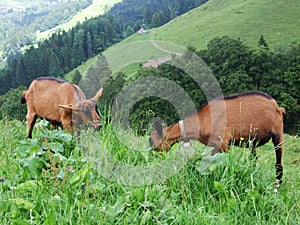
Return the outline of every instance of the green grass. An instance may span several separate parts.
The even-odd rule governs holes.
[[[236,39],[239,38],[248,45],[253,46],[257,46],[260,35],[263,35],[265,39],[272,48],[279,46],[285,46],[294,42],[299,43],[299,38],[300,32],[298,28],[300,26],[300,22],[298,13],[300,9],[300,4],[298,0],[293,0],[288,2],[282,1],[267,0],[263,1],[253,0],[232,0],[226,1],[216,0],[212,0],[197,8],[179,17],[167,24],[157,29],[155,37],[156,40],[170,41],[184,46],[191,45],[199,49],[205,48],[207,44],[213,37],[226,35]]]
[[[105,57],[113,74],[120,71],[125,72],[129,77],[133,76],[136,72],[140,65],[145,63],[149,60],[158,61],[158,59],[172,55],[177,53],[181,54],[185,51],[183,48],[175,44],[163,42],[153,42],[147,39],[152,36],[148,35],[143,36],[137,35],[139,36],[133,35],[129,40],[131,41],[126,40],[111,47],[106,50],[102,53]],[[98,56],[95,56],[65,75],[65,78],[70,81],[76,69],[81,73],[84,76],[91,65],[97,60]]]
[[[236,39],[239,38],[250,46],[257,46],[258,41],[260,36],[263,35],[268,44],[273,48],[288,45],[294,43],[299,43],[299,38],[300,32],[298,28],[300,24],[298,13],[300,9],[300,4],[298,0],[293,0],[288,2],[268,0],[264,1],[252,0],[232,0],[226,1],[216,0],[212,0],[199,7],[181,16],[158,28],[152,30],[154,33],[154,40],[170,42],[186,47],[190,45],[200,49],[204,49],[209,41],[213,38],[219,36],[228,36]],[[150,40],[150,34],[144,36],[134,35],[123,42],[125,43],[132,42],[147,38]]]
[[[113,46],[104,52],[103,54],[106,58],[108,62],[113,73],[118,71],[125,67],[129,66],[129,65],[147,61],[152,60],[157,61],[159,57],[164,57],[170,55],[168,52],[165,52],[160,49],[156,48],[150,41],[136,41],[138,42],[133,42],[126,44],[121,43],[123,44]]]
[[[65,130],[48,131],[44,121],[34,128],[33,140],[25,140],[25,122],[13,121],[0,121],[0,203],[0,224],[7,224],[300,224],[300,174],[299,139],[286,135],[286,145],[284,157],[284,172],[283,183],[279,190],[278,194],[274,194],[275,166],[275,157],[271,143],[258,149],[259,162],[250,161],[248,149],[234,147],[223,163],[211,164],[208,171],[201,169],[201,162],[194,159],[201,157],[206,148],[197,142],[193,142],[195,154],[191,159],[180,167],[171,175],[151,184],[141,185],[150,178],[166,172],[167,163],[181,154],[177,150],[181,145],[177,145],[167,154],[154,152],[149,148],[146,137],[133,137],[127,132],[117,132],[111,124],[106,124],[100,132],[90,137],[90,132],[83,132],[79,147]],[[133,184],[141,184],[135,186],[127,185],[130,177]],[[92,156],[99,160],[88,160],[87,156]],[[91,151],[81,152],[79,148]],[[138,168],[133,175],[132,168]],[[179,156],[178,161],[183,160]],[[135,147],[130,147],[133,143]]]

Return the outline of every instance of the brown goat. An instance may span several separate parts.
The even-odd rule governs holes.
[[[247,144],[251,143],[252,151],[255,154],[255,147],[261,146],[265,144],[271,139],[275,147],[276,159],[276,176],[277,182],[281,182],[283,172],[282,159],[284,139],[283,130],[283,117],[286,113],[285,109],[280,107],[272,97],[262,92],[256,91],[250,91],[242,93],[230,95],[224,98],[218,98],[205,105],[196,113],[178,122],[163,129],[160,123],[156,123],[155,130],[151,135],[149,139],[150,145],[159,151],[165,150],[168,151],[171,146],[178,141],[182,140],[188,143],[189,139],[195,139],[210,147],[214,147],[213,154],[215,154],[221,150],[227,152],[232,144],[241,146],[242,142]]]
[[[34,125],[38,117],[47,119],[55,127],[61,123],[71,134],[72,132],[72,125],[77,126],[83,123],[87,123],[96,129],[100,129],[100,117],[97,108],[96,102],[102,94],[103,90],[102,87],[93,98],[87,100],[83,92],[78,86],[59,79],[46,77],[42,77],[34,80],[30,85],[28,90],[24,92],[21,98],[21,103],[27,103],[27,116],[26,114],[27,128],[26,137],[31,138]]]

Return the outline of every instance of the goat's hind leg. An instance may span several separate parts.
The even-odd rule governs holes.
[[[272,141],[274,145],[276,158],[276,165],[275,163],[276,171],[276,183],[282,184],[283,169],[282,162],[282,158],[284,147],[284,138],[283,134],[276,134],[272,136]]]
[[[26,137],[28,138],[32,138],[32,131],[37,118],[37,115],[34,113],[30,113],[28,112],[26,116],[27,129],[26,133]]]

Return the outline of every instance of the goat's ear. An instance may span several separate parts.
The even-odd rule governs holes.
[[[103,92],[103,88],[101,88],[96,94],[93,98],[90,99],[90,100],[95,102],[101,97]]]
[[[65,105],[59,105],[60,108],[71,110],[78,110],[78,108],[72,104],[67,104]]]
[[[157,132],[158,135],[162,137],[163,137],[163,128],[161,122],[160,123],[159,119],[155,118],[154,121],[154,128]]]

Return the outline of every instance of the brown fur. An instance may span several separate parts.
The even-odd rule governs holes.
[[[264,93],[256,91],[241,93],[228,96],[223,99],[219,98],[210,102],[204,106],[196,113],[183,120],[186,136],[185,138],[194,139],[199,141],[208,146],[214,147],[213,155],[221,150],[227,152],[231,144],[240,145],[242,142],[247,143],[251,140],[253,152],[256,147],[266,144],[271,138],[275,147],[276,159],[276,165],[277,179],[281,182],[282,172],[282,158],[284,138],[283,131],[283,115],[287,115],[285,109],[278,106],[275,100],[268,95]],[[158,151],[167,150],[175,143],[182,139],[179,123],[175,123],[162,130],[158,127],[151,135],[149,139],[152,146]]]
[[[25,91],[21,97],[21,103],[27,103],[27,116],[26,114],[27,128],[26,137],[31,138],[32,136],[32,131],[37,117],[44,118],[48,120],[52,123],[53,127],[57,127],[58,124],[62,124],[69,132],[72,132],[72,125],[79,125],[83,123],[87,123],[95,128],[101,128],[99,123],[100,119],[99,114],[96,109],[96,102],[102,94],[103,89],[100,89],[96,95],[88,101],[81,89],[76,85],[54,78],[39,78],[33,81],[27,91]]]

